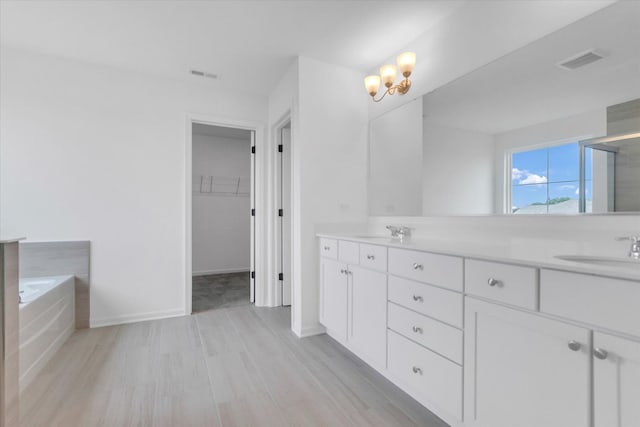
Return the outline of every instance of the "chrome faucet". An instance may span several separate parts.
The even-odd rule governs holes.
[[[631,236],[627,237],[619,237],[615,239],[619,241],[625,241],[627,240],[631,241],[631,245],[630,250],[628,254],[629,257],[633,259],[640,260],[640,236]]]
[[[409,227],[403,226],[395,226],[389,225],[385,227],[391,232],[391,237],[394,238],[398,238],[402,240],[411,236],[411,230],[413,230],[414,229]]]

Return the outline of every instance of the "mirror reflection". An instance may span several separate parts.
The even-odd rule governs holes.
[[[629,141],[615,151],[604,151],[580,142],[607,135],[621,135],[640,131],[640,83],[640,37],[633,2],[618,2],[491,63],[370,122],[369,215],[389,216],[491,214],[575,214],[582,212],[640,211],[640,205],[626,202],[628,192],[638,195],[639,175],[620,172],[602,166],[609,163],[634,165],[625,170],[640,171],[636,156],[627,157],[626,152],[639,145]]]

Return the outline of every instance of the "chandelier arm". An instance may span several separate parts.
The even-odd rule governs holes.
[[[379,102],[389,93],[392,88],[387,88],[387,89],[384,93],[380,98],[376,100],[374,95],[372,98],[374,102]]]

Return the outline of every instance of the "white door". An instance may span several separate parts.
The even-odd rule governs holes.
[[[590,334],[589,330],[495,304],[478,301],[467,297],[465,313],[465,340],[464,409],[465,423],[490,427],[590,427]]]
[[[280,178],[279,201],[280,236],[280,260],[279,264],[280,268],[279,276],[281,293],[281,301],[283,306],[290,306],[292,301],[291,268],[291,162],[291,128],[281,128],[281,142],[279,146],[279,174]]]
[[[625,339],[601,333],[594,332],[594,411],[595,427],[640,427],[640,342]]]
[[[326,327],[329,334],[340,341],[346,342],[347,336],[347,320],[348,286],[347,265],[333,260],[322,258],[320,265],[321,270],[320,273],[320,322]]]
[[[371,365],[379,369],[386,369],[387,311],[387,277],[385,273],[373,271],[350,265],[349,296],[349,344],[359,356]]]
[[[256,157],[255,152],[255,131],[251,131],[250,133],[251,143],[251,162],[250,169],[251,167],[250,190],[251,209],[250,216],[250,281],[250,302],[255,304],[255,277],[256,261],[255,236],[256,230],[255,215],[256,199],[255,195],[256,191],[255,180]]]

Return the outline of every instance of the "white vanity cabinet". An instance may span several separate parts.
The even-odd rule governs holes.
[[[326,327],[329,334],[372,366],[378,369],[386,369],[387,339],[387,321],[386,317],[387,299],[386,247],[361,244],[343,240],[320,239],[320,322]],[[365,261],[363,266],[358,265],[363,255]]]
[[[519,427],[640,427],[640,280],[633,275],[617,278],[567,270],[550,263],[544,266],[511,259],[484,259],[479,255],[466,257],[420,250],[420,245],[412,243],[406,248],[400,244],[374,245],[349,240],[322,238],[320,244],[321,266],[320,315],[328,333],[429,409],[452,426]]]
[[[467,297],[465,311],[465,424],[490,427],[589,427],[590,387],[589,378],[591,342],[590,330],[515,309]]]
[[[594,427],[605,427],[614,426],[621,427],[635,427],[640,426],[640,342],[626,339],[595,331],[593,341],[594,369]]]
[[[322,258],[320,262],[320,321],[326,328],[328,333],[343,344],[346,342],[347,336],[348,284],[348,275],[347,264],[327,258]]]
[[[386,331],[387,327],[386,310],[387,280],[386,274],[356,266],[349,266],[349,281],[348,336],[347,340],[350,348],[360,357],[376,369],[386,368],[387,348],[387,342]]]

